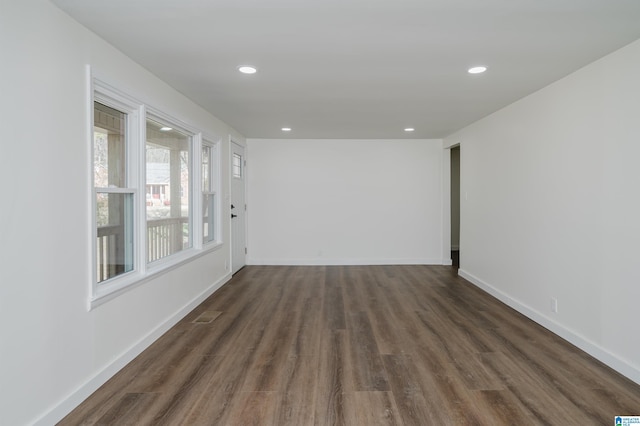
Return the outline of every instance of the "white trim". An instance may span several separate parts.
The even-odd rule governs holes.
[[[135,216],[137,233],[136,236],[136,258],[138,275],[137,280],[143,279],[146,275],[147,261],[146,198],[146,122],[147,110],[146,105],[141,104],[138,117],[137,142],[131,151],[135,158],[132,158],[136,166],[130,173],[131,177],[135,171],[136,182],[139,193],[137,200]],[[92,308],[111,299],[110,297],[98,302],[92,303]],[[125,291],[116,291],[119,296]],[[131,288],[136,285],[135,281],[131,283]]]
[[[547,329],[620,373],[636,383],[640,384],[640,369],[634,366],[593,342],[580,335],[541,313],[514,299],[505,293],[499,290],[463,269],[459,269],[458,274],[465,279],[499,300]]]
[[[232,274],[228,273],[212,284],[205,290],[160,324],[121,355],[60,402],[54,407],[34,422],[34,425],[51,425],[57,423],[74,409],[101,386],[142,352],[207,298],[219,289],[231,279]]]
[[[200,175],[200,188],[201,192],[199,195],[201,203],[203,194],[213,194],[215,198],[214,208],[212,213],[214,217],[213,229],[209,231],[214,233],[214,240],[205,242],[203,240],[202,230],[203,223],[201,223],[201,228],[200,242],[203,247],[206,247],[222,243],[222,228],[221,224],[222,212],[221,181],[222,177],[221,168],[221,138],[209,137],[205,134],[201,134],[199,153],[201,157],[203,147],[208,146],[212,150],[211,155],[214,161],[210,161],[210,190],[206,191],[201,187],[202,177]],[[202,170],[202,157],[197,163],[200,174]],[[202,206],[197,211],[202,213]]]
[[[324,265],[328,266],[341,265],[347,266],[350,265],[441,265],[445,264],[443,259],[415,258],[375,258],[371,259],[365,258],[356,259],[352,258],[337,258],[333,259],[325,258],[306,258],[272,259],[263,259],[247,258],[247,265],[278,265],[295,266]]]
[[[200,234],[200,229],[196,227],[196,223],[193,218],[196,214],[194,199],[194,193],[200,193],[201,183],[197,178],[195,155],[197,151],[201,148],[201,134],[198,129],[185,123],[169,114],[155,108],[149,105],[145,105],[145,130],[144,137],[141,143],[141,152],[146,153],[147,145],[149,142],[149,138],[147,134],[148,122],[151,121],[163,125],[168,125],[174,130],[188,137],[188,158],[189,180],[188,188],[189,210],[188,219],[189,231],[189,241],[190,249],[196,249],[202,246],[195,245],[197,240],[201,240]],[[147,164],[145,153],[140,160],[140,169],[145,172],[139,187],[144,188],[144,193],[140,198],[146,200],[146,170]],[[145,204],[144,212],[139,216],[145,230],[145,235],[141,236],[145,242],[148,223],[148,218],[146,217],[147,209]],[[173,258],[176,254],[189,249],[184,249],[176,253],[168,255],[151,263],[161,262],[164,263],[165,259]],[[152,268],[145,257],[146,269],[148,270]],[[144,253],[148,253],[148,247],[145,245]],[[200,163],[196,165],[200,168]]]
[[[203,228],[202,205],[202,155],[203,141],[202,132],[192,136],[191,169],[192,167],[191,177],[192,181],[189,186],[189,194],[190,206],[193,210],[191,222],[192,229],[190,234],[191,242],[191,247],[201,250],[204,245],[202,232]],[[198,190],[196,194],[196,189]]]
[[[137,189],[135,188],[121,188],[115,187],[111,188],[111,187],[104,188],[100,187],[96,187],[95,190],[96,193],[100,193],[113,194],[117,193],[122,194],[129,194],[136,195],[137,193]]]
[[[441,255],[445,260],[444,264],[446,264],[446,259],[450,258],[451,232],[451,203],[450,196],[451,192],[450,177],[450,150],[443,148],[441,156],[441,175],[440,179],[441,201],[441,216],[440,220],[441,232],[441,246],[442,250]]]
[[[177,118],[170,114],[147,103],[145,105],[146,109],[145,124],[146,129],[146,120],[149,119],[160,124],[167,124],[175,130],[192,138],[191,145],[193,147],[193,139],[197,134],[201,133],[199,129]],[[146,133],[144,143],[147,144]]]
[[[144,106],[138,101],[102,79],[93,72],[91,66],[87,65],[87,87],[88,91],[87,114],[87,141],[90,145],[88,161],[90,174],[91,201],[89,222],[91,229],[90,249],[92,266],[89,279],[90,287],[88,306],[88,311],[96,306],[95,301],[102,298],[105,293],[113,292],[118,294],[122,293],[121,289],[144,276],[145,271],[144,258],[139,254],[145,251],[139,247],[145,240],[144,234],[140,229],[139,219],[141,214],[141,205],[144,201],[139,192],[141,173],[135,173],[140,158],[144,158],[144,149],[141,153],[138,148],[145,135],[143,126],[145,113]],[[133,193],[133,226],[134,230],[133,243],[133,270],[100,283],[96,282],[97,266],[95,261],[97,256],[96,249],[97,230],[96,223],[96,193]],[[94,118],[95,102],[102,103],[127,114],[126,139],[126,188],[95,188],[94,175],[94,154],[93,150]]]
[[[90,165],[86,169],[88,174],[87,179],[89,183],[87,193],[90,201],[87,221],[89,238],[87,242],[87,252],[91,256],[89,260],[91,265],[87,279],[88,291],[88,296],[87,300],[91,300],[95,295],[97,288],[97,267],[96,263],[97,253],[96,245],[97,237],[95,194],[95,171],[93,166],[95,153],[93,140],[94,134],[94,115],[95,87],[97,82],[91,66],[87,64],[85,69],[86,75],[86,101],[86,129],[85,140],[89,145],[87,152],[86,165]],[[90,301],[88,304],[88,310],[92,309]],[[138,265],[134,264],[134,270]],[[135,258],[133,262],[138,262]]]
[[[232,145],[234,142],[234,137],[229,134],[224,143],[227,150],[227,158],[224,159],[224,167],[222,160],[222,151],[220,152],[221,160],[220,165],[227,170],[227,179],[226,192],[224,198],[221,198],[221,202],[224,203],[221,207],[221,213],[224,218],[230,218],[231,211],[230,206],[231,202],[232,172],[231,160],[232,152]],[[227,246],[228,256],[228,260],[225,260],[225,270],[233,271],[233,250],[232,246],[233,242],[232,220],[225,219],[221,224],[222,228],[225,223],[229,237]]]
[[[225,212],[227,218],[229,218],[232,212],[230,207],[233,196],[232,185],[233,187],[233,179],[239,179],[233,177],[233,169],[232,162],[234,151],[233,146],[234,144],[242,148],[243,155],[241,167],[241,178],[243,182],[244,202],[244,206],[239,207],[244,209],[244,242],[245,250],[243,266],[250,265],[248,255],[249,248],[248,207],[248,176],[246,171],[247,167],[248,149],[246,142],[242,143],[238,142],[232,135],[229,135],[228,155],[227,164],[229,168],[228,177],[229,175],[229,190],[228,197],[226,201],[227,206]],[[229,268],[233,273],[233,252],[234,248],[233,227],[233,221],[228,220],[229,234]]]

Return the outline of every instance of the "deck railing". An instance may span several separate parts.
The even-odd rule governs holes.
[[[182,250],[188,242],[188,233],[185,228],[188,223],[188,217],[156,219],[147,221],[146,243],[147,249],[147,262],[152,262]],[[97,233],[96,252],[97,282],[101,282],[122,273],[125,267],[124,262],[124,253],[119,253],[118,250],[122,251],[124,234],[124,227],[119,225],[98,226]]]
[[[118,253],[117,249],[121,244],[121,240],[124,236],[124,227],[121,225],[98,226],[97,233],[97,248],[96,252],[97,258],[97,282],[101,282],[117,275],[124,271],[124,262],[117,259]]]
[[[188,235],[185,231],[185,224],[189,223],[187,217],[147,220],[147,262],[152,262],[177,252],[185,248],[185,243],[188,243]]]

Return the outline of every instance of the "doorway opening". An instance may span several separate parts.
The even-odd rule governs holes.
[[[451,204],[451,252],[452,266],[456,271],[460,266],[460,146],[451,148],[450,162],[451,162],[450,172],[451,192],[450,196]]]

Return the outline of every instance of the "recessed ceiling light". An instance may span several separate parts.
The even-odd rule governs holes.
[[[469,69],[468,68],[468,73],[473,74],[479,74],[485,72],[487,69],[487,67],[483,66],[477,66]]]
[[[411,127],[408,127],[403,130],[406,132],[413,132],[415,129]]]
[[[289,132],[293,129],[289,127],[284,127],[280,129],[284,132]]]
[[[244,65],[246,66],[239,66],[238,69],[241,73],[246,74],[253,74],[257,72],[257,68],[256,68],[252,66]]]
[[[172,130],[172,128],[167,126],[164,126],[159,129],[162,131],[168,131]]]

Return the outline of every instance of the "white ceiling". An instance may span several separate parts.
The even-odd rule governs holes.
[[[640,0],[51,0],[70,15],[200,105],[248,137],[269,138],[441,138],[533,92],[640,37]],[[253,77],[238,73],[237,66],[250,63],[260,69]],[[467,68],[480,64],[490,67],[484,75],[468,75]],[[415,127],[415,133],[405,134],[404,127]],[[292,127],[293,131],[285,135],[279,128]]]

